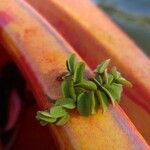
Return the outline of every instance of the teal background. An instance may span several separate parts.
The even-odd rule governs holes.
[[[106,13],[110,15],[115,22],[136,42],[138,46],[142,48],[145,53],[150,56],[150,0],[91,0],[94,2],[103,9]]]

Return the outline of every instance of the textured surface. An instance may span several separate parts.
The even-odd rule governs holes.
[[[111,58],[113,62],[126,77],[131,80],[134,86],[133,89],[127,92],[130,96],[134,98],[135,101],[141,105],[148,111],[150,111],[150,79],[149,75],[150,69],[150,61],[134,43],[112,23],[110,19],[105,16],[105,14],[94,6],[95,5],[88,1],[78,1],[64,0],[63,5],[61,5],[61,0],[45,0],[44,5],[41,0],[37,2],[34,0],[27,0],[51,23],[54,25],[54,26],[67,40],[88,63],[90,67],[94,67],[103,59],[107,58]],[[85,53],[86,50],[89,53]]]
[[[149,126],[145,126],[145,124],[150,124],[150,119],[144,116],[150,117],[150,74],[149,76],[150,68],[150,61],[148,57],[144,55],[140,49],[136,46],[134,42],[130,39],[100,10],[95,7],[90,1],[70,0],[64,0],[62,5],[62,0],[45,0],[44,3],[40,0],[38,2],[35,0],[26,0],[46,18],[63,36],[75,49],[80,55],[88,64],[92,69],[102,60],[109,58],[112,60],[112,64],[117,66],[124,76],[134,84],[132,90],[125,89],[125,93],[128,98],[129,99],[124,98],[124,102],[121,102],[121,106],[132,120],[136,126],[150,143],[150,131]],[[133,100],[132,101],[132,106],[128,105],[128,99]],[[139,113],[142,118],[142,122],[139,118]],[[133,118],[133,110],[136,112]],[[141,109],[143,113],[141,115]]]

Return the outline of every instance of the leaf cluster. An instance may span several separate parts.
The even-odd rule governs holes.
[[[106,112],[110,103],[114,105],[120,101],[122,92],[123,90],[123,86],[133,87],[132,86],[132,84],[123,77],[119,71],[117,71],[116,67],[111,68],[113,69],[108,74],[108,70],[107,68],[110,62],[110,59],[104,61],[99,65],[97,67],[94,72],[94,75],[87,79],[84,78],[85,68],[85,64],[82,62],[77,62],[75,54],[71,54],[67,60],[66,62],[66,66],[68,71],[66,74],[62,76],[63,82],[62,80],[61,86],[62,98],[58,99],[52,107],[45,111],[38,111],[37,114],[36,118],[39,120],[42,125],[45,125],[49,123],[54,123],[57,125],[62,125],[66,124],[69,120],[70,117],[69,110],[74,109],[76,108],[80,115],[85,116],[87,116],[95,114],[100,106],[101,107],[103,112]]]

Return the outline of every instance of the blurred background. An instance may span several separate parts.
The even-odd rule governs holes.
[[[91,0],[95,3],[100,7],[122,28],[136,43],[149,57],[150,55],[150,0]]]

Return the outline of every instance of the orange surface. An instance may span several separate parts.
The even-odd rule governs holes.
[[[136,127],[138,130],[143,136],[150,145],[150,118],[149,120],[150,116],[150,113],[147,113],[144,108],[139,105],[136,103],[131,99],[125,95],[123,95],[122,100],[120,104],[120,105],[126,113],[130,118],[134,125],[136,125]]]
[[[140,49],[135,45],[133,41],[122,32],[104,13],[93,4],[89,1],[73,0],[63,0],[63,5],[61,0],[44,0],[44,4],[42,0],[26,0],[42,15],[46,18],[46,20],[52,24],[63,36],[88,64],[92,69],[102,60],[109,58],[112,60],[112,64],[117,66],[124,76],[134,84],[132,89],[125,89],[125,93],[128,98],[124,98],[121,102],[122,107],[142,134],[147,140],[150,144],[150,131],[149,127],[150,121],[146,116],[150,117],[150,61],[148,57],[144,55]],[[132,100],[132,105],[128,104],[128,99]],[[136,112],[134,118],[132,111]],[[140,113],[142,120],[138,117]],[[149,124],[146,126],[144,125]]]
[[[0,4],[0,9],[3,15],[0,16],[0,19],[6,21],[3,23],[1,23],[1,28],[0,37],[2,42],[1,43],[7,50],[20,69],[23,73],[25,78],[30,83],[33,92],[36,98],[38,104],[42,109],[47,108],[50,104],[45,94],[54,99],[60,97],[59,88],[60,90],[60,83],[56,79],[59,74],[65,70],[65,61],[69,53],[74,52],[73,50],[54,29],[29,6],[22,1],[5,0]],[[62,149],[90,149],[95,150],[100,148],[105,150],[116,149],[122,150],[127,149],[133,150],[140,149],[144,150],[149,149],[149,147],[143,138],[130,121],[119,106],[114,107],[116,108],[110,108],[110,110],[103,115],[100,110],[96,115],[87,118],[80,116],[75,112],[72,113],[72,117],[68,124],[62,127],[57,127],[54,125],[49,125],[50,132],[55,138],[58,147]]]
[[[149,74],[150,70],[150,61],[148,57],[144,55],[142,51],[114,24],[100,9],[96,8],[94,4],[89,1],[71,0],[64,0],[63,5],[61,0],[44,0],[44,4],[42,0],[37,1],[35,0],[26,0],[42,14],[65,38],[75,49],[88,63],[91,68],[93,68],[102,60],[108,58],[112,58],[112,64],[116,65],[119,69],[134,85],[132,90],[127,90],[126,94],[133,98],[135,102],[143,106],[150,113],[150,78]]]

